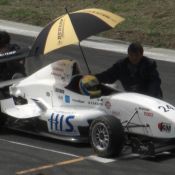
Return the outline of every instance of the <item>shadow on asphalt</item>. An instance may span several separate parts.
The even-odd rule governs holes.
[[[51,138],[45,137],[46,136],[41,136],[33,134],[26,133],[21,131],[17,131],[12,129],[5,128],[1,128],[0,135],[15,135],[31,139],[40,140],[40,141],[52,143],[57,144],[64,146],[69,146],[79,148],[89,148],[91,147],[89,143],[74,143],[66,141],[59,140]],[[139,159],[154,162],[162,162],[167,160],[174,159],[175,157],[175,149],[170,151],[171,152],[166,152],[160,153],[155,156],[142,156],[138,154],[134,154],[132,153],[130,148],[129,147],[124,150],[120,157],[117,158],[118,160],[123,161],[127,161]]]
[[[1,128],[0,135],[16,135],[27,138],[38,140],[46,142],[55,143],[61,145],[76,147],[77,149],[77,147],[80,148],[89,148],[90,146],[90,144],[88,143],[76,143],[65,141],[60,140],[52,138],[46,137],[47,136],[42,136],[30,133],[27,133],[23,131],[19,131],[7,128]]]

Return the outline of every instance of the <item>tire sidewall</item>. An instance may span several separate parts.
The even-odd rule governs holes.
[[[118,156],[120,153],[123,147],[124,141],[124,133],[122,125],[119,119],[116,118],[112,116],[101,116],[92,121],[91,125],[90,126],[89,134],[90,140],[91,145],[97,155],[103,157],[111,157]],[[93,136],[94,127],[99,123],[103,123],[106,127],[108,131],[109,136],[109,140],[107,148],[103,150],[100,150],[98,149],[93,141],[94,139],[92,138]]]

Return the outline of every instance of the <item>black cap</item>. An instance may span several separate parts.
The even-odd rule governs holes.
[[[128,54],[129,52],[134,53],[142,53],[143,55],[143,49],[142,45],[138,42],[134,42],[130,44],[128,48]]]

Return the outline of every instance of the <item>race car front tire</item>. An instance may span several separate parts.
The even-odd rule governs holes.
[[[93,149],[96,154],[101,157],[113,157],[118,156],[121,152],[123,147],[124,141],[124,131],[121,123],[120,120],[112,116],[102,116],[92,121],[92,122],[90,126],[90,135],[89,133],[90,138],[90,142]]]

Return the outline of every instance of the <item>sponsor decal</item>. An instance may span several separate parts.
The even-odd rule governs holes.
[[[55,92],[61,93],[64,94],[64,90],[63,89],[55,88]]]
[[[98,98],[97,101],[103,102],[103,99],[102,98]]]
[[[93,101],[89,101],[88,104],[91,105],[99,105],[97,106],[102,105],[104,104],[101,102]]]
[[[158,127],[161,132],[165,132],[170,133],[171,131],[171,124],[170,123],[160,122],[162,123],[158,123]]]
[[[85,101],[77,99],[72,99],[73,102],[81,103],[85,103]]]
[[[105,107],[108,109],[112,108],[111,107],[111,103],[108,101],[105,102]]]
[[[144,112],[144,116],[151,117],[153,117],[153,113],[151,112]]]
[[[48,96],[50,96],[50,92],[46,92],[46,96],[50,97]]]
[[[114,22],[116,22],[116,19],[111,17],[111,16],[108,15],[100,12],[98,11],[92,10],[88,10],[89,12],[94,14],[102,16]]]
[[[62,44],[62,38],[64,35],[64,20],[62,19],[61,18],[58,26],[58,33],[57,37],[58,41],[58,45]]]
[[[48,120],[49,124],[49,128],[54,131],[67,132],[72,132],[74,131],[74,127],[72,123],[73,119],[74,121],[75,116],[73,115],[66,115],[58,113],[52,113],[49,119]]]
[[[137,109],[144,111],[149,111],[149,109],[148,108],[140,107]]]
[[[167,105],[162,106],[158,106],[158,110],[159,109],[163,110],[163,112],[168,112],[172,110],[175,110],[175,107],[171,106],[167,104]]]
[[[63,96],[59,95],[58,98],[59,100],[63,100]]]
[[[62,73],[56,71],[52,71],[51,74],[55,76],[60,77],[62,76]]]
[[[63,76],[64,72],[64,69],[59,66],[61,65],[55,65],[52,67],[52,71],[51,74],[56,76],[59,77]]]
[[[64,72],[64,69],[60,68],[59,66],[55,66],[54,68],[53,66],[53,70],[59,72]]]
[[[18,51],[15,50],[13,51],[2,53],[0,53],[0,57],[6,56],[13,55]]]
[[[64,98],[66,103],[70,103],[70,96],[66,95],[65,94],[65,98]]]

